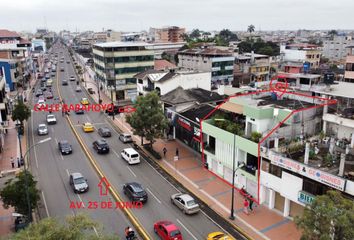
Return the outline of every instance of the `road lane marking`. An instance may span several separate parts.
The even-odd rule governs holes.
[[[135,173],[133,172],[129,166],[126,166],[130,172],[131,172],[134,177],[137,177]]]
[[[70,174],[67,168],[66,170],[66,172],[69,178]]]
[[[52,133],[54,133],[54,128],[52,126],[51,129]]]
[[[63,154],[62,153],[60,154],[62,161],[64,161]]]
[[[33,148],[34,152],[34,156],[36,164],[36,165],[37,170],[39,168],[37,155],[36,152],[36,146],[34,145]],[[36,144],[35,143],[34,134],[33,135],[34,130],[33,125],[33,115],[31,119],[32,131],[32,144]]]
[[[50,217],[49,211],[47,205],[46,200],[44,194],[44,193],[45,192],[41,191],[42,196],[45,208],[47,216],[48,217]]]
[[[85,205],[82,199],[79,194],[76,194],[78,197],[80,201],[81,202],[82,202],[84,209],[85,207]]]
[[[120,156],[113,148],[112,150],[119,159],[120,157]]]
[[[58,141],[56,137],[55,140],[56,144],[58,144]]]
[[[157,202],[161,204],[161,202],[152,192],[149,188],[146,188],[146,189],[157,201]]]
[[[176,219],[179,224],[190,234],[193,239],[198,240],[191,232],[179,219]]]

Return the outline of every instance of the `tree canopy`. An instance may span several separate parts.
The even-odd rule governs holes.
[[[133,133],[141,137],[143,144],[143,136],[150,142],[151,147],[155,138],[159,138],[163,136],[164,132],[168,127],[168,122],[165,116],[161,105],[159,101],[159,97],[157,92],[153,91],[145,96],[140,96],[138,97],[135,105],[136,111],[130,115],[127,116],[127,121],[133,129]]]
[[[12,117],[13,121],[19,120],[22,123],[30,117],[31,113],[31,112],[28,106],[26,105],[21,101],[20,100],[16,106],[15,104],[15,107],[12,113]]]
[[[16,212],[24,215],[28,216],[29,211],[28,210],[28,205],[26,195],[26,171],[22,171],[15,179],[11,179],[5,183],[5,187],[0,191],[0,196],[3,202],[3,206],[6,208],[13,206]],[[36,182],[30,172],[27,172],[28,195],[29,195],[31,211],[36,208],[40,199],[39,191],[36,187]]]
[[[349,240],[354,239],[354,230],[353,226],[354,218],[354,201],[344,198],[340,192],[336,191],[328,191],[326,195],[317,196],[310,206],[305,209],[302,217],[296,217],[295,220],[296,225],[303,231],[302,240]]]
[[[258,54],[263,54],[271,56],[275,56],[280,54],[280,47],[275,43],[268,41],[266,42],[261,39],[260,38],[256,40],[248,38],[246,41],[242,41],[242,42],[238,44],[239,49],[240,53],[250,52],[253,51]]]
[[[79,215],[75,216],[68,216],[63,224],[56,219],[52,218],[46,218],[42,220],[37,223],[33,223],[23,230],[11,235],[6,239],[10,240],[26,240],[30,239],[53,240],[58,240],[56,239],[65,240],[113,240],[118,238],[116,237],[103,235],[100,226],[95,222],[91,219],[85,215]],[[98,236],[94,233],[93,226],[96,230],[98,232]]]

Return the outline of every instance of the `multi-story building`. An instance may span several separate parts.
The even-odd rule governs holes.
[[[354,50],[354,46],[349,46],[347,47],[348,51],[348,54],[346,58],[345,73],[344,77],[344,81],[354,83]]]
[[[211,89],[211,77],[210,72],[203,72],[184,70],[169,69],[165,70],[155,70],[151,69],[137,74],[135,77],[137,80],[137,89],[139,95],[144,95],[152,91],[157,91],[160,95],[164,95],[169,92],[170,92],[179,87],[186,89],[199,88],[210,91]]]
[[[137,88],[135,75],[140,72],[154,68],[154,54],[153,50],[148,50],[147,48],[149,44],[142,42],[108,42],[106,43],[100,43],[93,45],[93,49],[94,67],[99,83],[107,94],[114,102],[118,99],[134,99],[137,94]]]
[[[184,42],[183,35],[185,32],[185,28],[180,28],[176,26],[169,26],[171,27],[157,28],[150,28],[150,34],[153,35],[153,38],[155,42]]]
[[[320,60],[321,54],[321,50],[319,46],[311,44],[290,44],[286,45],[281,45],[280,48],[280,55],[281,55],[283,59],[281,60],[286,61],[290,61],[303,63],[308,62],[310,63],[310,67],[315,69],[319,67]]]
[[[354,42],[352,36],[334,36],[334,38],[332,39],[328,39],[323,42],[323,46],[322,55],[327,58],[332,62],[344,62],[345,59],[347,55],[347,46],[349,46],[354,45]]]
[[[278,98],[274,93],[259,93],[248,96],[233,97],[223,104],[207,119],[202,121],[202,129],[203,155],[209,169],[220,177],[231,183],[235,171],[235,186],[243,189],[271,209],[276,209],[286,216],[301,215],[305,206],[311,203],[316,195],[324,194],[328,189],[335,189],[341,191],[349,196],[354,196],[354,176],[352,176],[354,156],[353,143],[353,127],[349,132],[347,128],[341,130],[345,135],[341,136],[323,132],[322,123],[323,119],[328,120],[326,107],[322,107],[323,100],[287,93]],[[339,127],[339,119],[334,119],[337,123]]]
[[[240,54],[236,55],[235,59],[234,72],[234,81],[236,81],[236,85],[240,86],[248,83],[253,82],[258,86],[260,86],[263,84],[267,84],[269,80],[270,68],[270,57],[267,55],[256,54],[252,53],[248,53]],[[245,75],[248,77],[245,79]]]
[[[6,30],[0,30],[0,75],[4,77],[6,82],[6,86],[10,91],[14,90],[17,85],[21,85],[25,84],[25,80],[27,75],[27,67],[30,63],[27,58],[31,43],[24,39],[18,34],[14,32]]]
[[[217,88],[220,85],[229,85],[233,81],[234,57],[232,52],[218,49],[217,48],[207,47],[208,48],[194,49],[189,49],[183,50],[178,52],[178,66],[185,69],[192,70],[206,71],[211,72],[212,88],[213,89]]]

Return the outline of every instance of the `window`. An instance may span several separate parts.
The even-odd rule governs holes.
[[[280,178],[281,178],[282,174],[282,168],[279,167],[275,165],[271,164],[270,163],[269,172],[269,173]]]
[[[138,83],[141,84],[143,84],[143,80],[142,79],[138,79]]]

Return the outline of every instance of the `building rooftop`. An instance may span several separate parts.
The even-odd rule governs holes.
[[[296,110],[312,106],[314,106],[314,104],[307,102],[295,99],[281,98],[283,99],[275,99],[274,97],[270,96],[266,96],[258,99],[259,100],[257,104],[257,106],[261,106],[272,105],[279,108],[286,109]]]
[[[321,84],[312,86],[311,90],[317,93],[328,95],[341,97],[348,98],[353,98],[354,100],[354,83],[344,82],[333,82],[336,84],[332,84],[328,86],[324,84]]]
[[[20,38],[21,36],[17,33],[13,31],[11,31],[4,29],[0,29],[0,38]]]
[[[154,69],[157,70],[161,70],[174,68],[178,67],[176,65],[166,60],[162,59],[163,60],[155,60],[154,65]]]
[[[144,42],[124,42],[116,41],[114,42],[107,42],[94,44],[94,46],[103,47],[131,47],[138,46],[136,47],[143,46],[150,46],[152,45]]]
[[[203,49],[188,49],[181,51],[177,52],[180,54],[195,55],[217,56],[233,56],[233,53],[229,51],[223,50],[221,50],[217,48],[205,48]]]
[[[200,120],[207,116],[210,112],[214,110],[214,107],[204,104],[202,105],[195,105],[192,107],[180,113],[180,115],[181,115],[195,122],[199,123],[198,119]]]
[[[218,94],[217,93],[198,88],[196,88],[185,90],[181,87],[178,87],[172,91],[162,96],[161,97],[161,101],[174,105],[190,102],[194,102],[203,103],[219,101],[223,100],[223,97]]]

